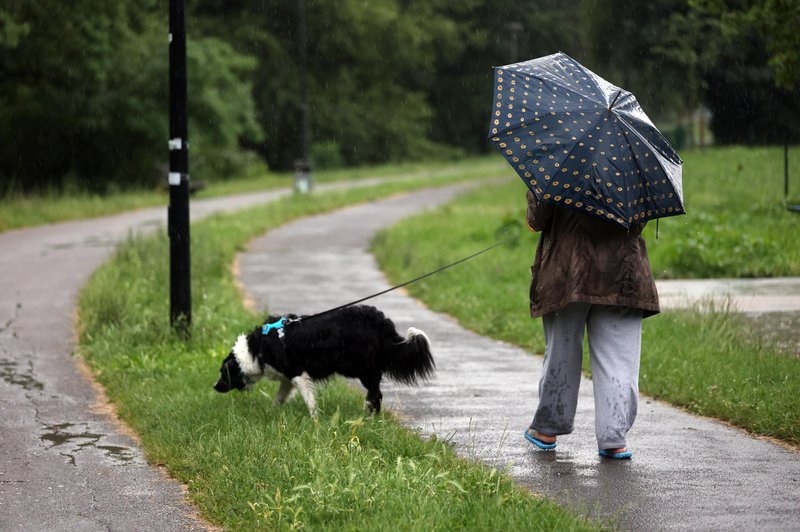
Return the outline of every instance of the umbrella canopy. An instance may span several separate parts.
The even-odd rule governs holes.
[[[631,93],[608,82],[565,54],[559,52],[545,57],[495,68],[494,104],[489,129],[489,139],[513,167],[540,202],[574,209],[616,222],[626,227],[652,219],[684,213],[682,186],[682,161],[665,137],[657,130]]]

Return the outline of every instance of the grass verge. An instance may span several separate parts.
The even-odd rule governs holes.
[[[11,229],[106,215],[134,209],[168,204],[168,192],[164,190],[139,190],[106,194],[94,194],[78,190],[64,193],[53,192],[28,195],[9,194],[0,198],[0,232]],[[403,177],[426,176],[442,178],[470,173],[476,176],[480,173],[507,172],[509,167],[496,157],[476,157],[455,162],[451,161],[395,164],[372,167],[319,171],[314,173],[314,181],[320,183],[376,177]],[[250,175],[236,179],[209,182],[207,187],[194,196],[198,199],[292,186],[292,174],[280,174],[254,170]]]
[[[170,473],[189,487],[189,495],[209,521],[237,530],[313,528],[360,530],[544,529],[572,530],[589,529],[592,525],[515,486],[503,473],[458,459],[445,441],[423,440],[400,425],[391,415],[363,417],[363,395],[336,380],[320,389],[320,422],[311,421],[301,401],[293,400],[280,410],[269,406],[276,385],[263,382],[250,394],[216,394],[212,388],[220,363],[236,335],[252,326],[256,318],[245,310],[229,270],[234,254],[250,239],[290,219],[397,192],[402,185],[393,184],[309,197],[295,197],[235,215],[215,216],[192,226],[193,336],[187,343],[178,340],[167,324],[168,242],[164,235],[131,239],[95,274],[80,296],[80,351],[119,408],[119,414],[140,436],[149,460],[166,465]],[[403,182],[402,189],[432,185],[430,178]]]
[[[446,272],[409,286],[409,291],[432,309],[455,316],[463,325],[479,333],[516,344],[532,352],[542,353],[545,344],[540,324],[528,316],[528,288],[537,236],[522,228],[525,212],[524,186],[513,178],[506,184],[466,195],[448,205],[408,220],[378,235],[372,249],[393,282],[399,282],[462,257],[497,241],[505,230],[519,231],[520,240]],[[640,389],[644,393],[686,408],[692,412],[725,420],[756,433],[775,437],[800,446],[800,359],[785,355],[746,325],[742,317],[724,311],[710,314],[687,311],[664,313],[644,321]],[[782,238],[781,247],[763,260],[769,267],[796,264],[797,247],[785,241],[797,220],[783,217],[774,234],[763,233],[763,239]],[[650,235],[647,246],[681,248],[680,236],[663,226],[659,243],[654,246]],[[714,202],[709,207],[686,192],[701,213],[716,209],[720,220],[732,219],[737,215]],[[683,276],[698,272],[694,262],[676,263],[676,273]],[[757,231],[760,218],[753,213],[750,230]],[[658,258],[651,258],[655,270],[659,270]],[[735,277],[736,268],[723,272]],[[799,274],[794,265],[787,273]],[[676,218],[670,226],[684,224]]]
[[[796,245],[796,236],[800,231],[800,214],[788,211],[784,203],[783,149],[764,147],[726,147],[689,151],[683,154],[684,168],[683,189],[687,215],[660,220],[660,239],[655,238],[655,223],[648,224],[645,233],[654,274],[660,278],[768,277],[800,275],[800,246]],[[792,149],[790,153],[790,169],[800,167],[800,150]]]

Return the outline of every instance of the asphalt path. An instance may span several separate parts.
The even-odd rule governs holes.
[[[664,308],[677,308],[726,309],[747,314],[758,314],[782,312],[800,312],[800,277],[783,277],[781,278],[746,279],[703,279],[681,280],[661,280],[657,282],[660,301]]]
[[[111,216],[0,233],[0,531],[104,530],[163,531],[207,528],[187,503],[182,486],[148,464],[135,439],[115,419],[78,360],[73,355],[75,344],[75,309],[78,292],[94,270],[109,258],[116,245],[130,234],[164,230],[167,210],[164,206]],[[193,221],[216,212],[233,211],[291,194],[291,188],[205,200],[193,200],[190,207]],[[352,182],[318,186],[321,191],[352,186]],[[358,180],[359,185],[378,184],[381,179]]]
[[[410,426],[455,442],[457,453],[509,472],[519,483],[586,515],[610,520],[622,529],[641,530],[682,529],[709,530],[752,528],[771,530],[800,529],[800,453],[713,420],[700,418],[643,396],[638,417],[627,442],[636,455],[630,462],[614,462],[599,458],[594,437],[592,381],[583,379],[574,434],[560,438],[557,453],[536,451],[521,437],[534,412],[541,359],[511,345],[485,338],[463,329],[452,318],[431,311],[399,290],[370,301],[395,321],[401,332],[411,325],[425,330],[431,339],[438,370],[434,380],[418,388],[390,384],[384,385],[384,401]],[[468,185],[456,185],[387,199],[293,222],[252,241],[238,259],[239,279],[251,303],[276,313],[314,314],[390,287],[368,249],[375,232],[405,217],[450,201]],[[679,303],[687,297],[673,284]],[[540,327],[540,322],[531,320],[531,327]],[[447,282],[445,272],[438,282]]]

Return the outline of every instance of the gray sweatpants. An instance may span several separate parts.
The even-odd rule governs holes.
[[[642,311],[638,309],[616,306],[573,303],[560,310],[543,316],[543,322],[546,345],[544,362],[539,387],[539,404],[530,427],[543,434],[552,436],[571,433],[576,412],[581,374],[584,330],[588,331],[588,336],[595,404],[595,431],[599,449],[612,449],[626,447],[625,437],[635,420],[638,402],[638,380],[640,360]]]

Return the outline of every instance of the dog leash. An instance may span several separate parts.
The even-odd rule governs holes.
[[[304,321],[320,317],[360,303],[414,283],[460,264],[474,258],[511,241],[519,238],[519,234],[514,234],[487,247],[477,252],[424,274],[381,291],[362,298],[306,317],[289,319],[283,317],[269,326],[265,325],[262,329],[263,334],[267,334],[271,329],[279,329],[286,325],[300,321]]]

